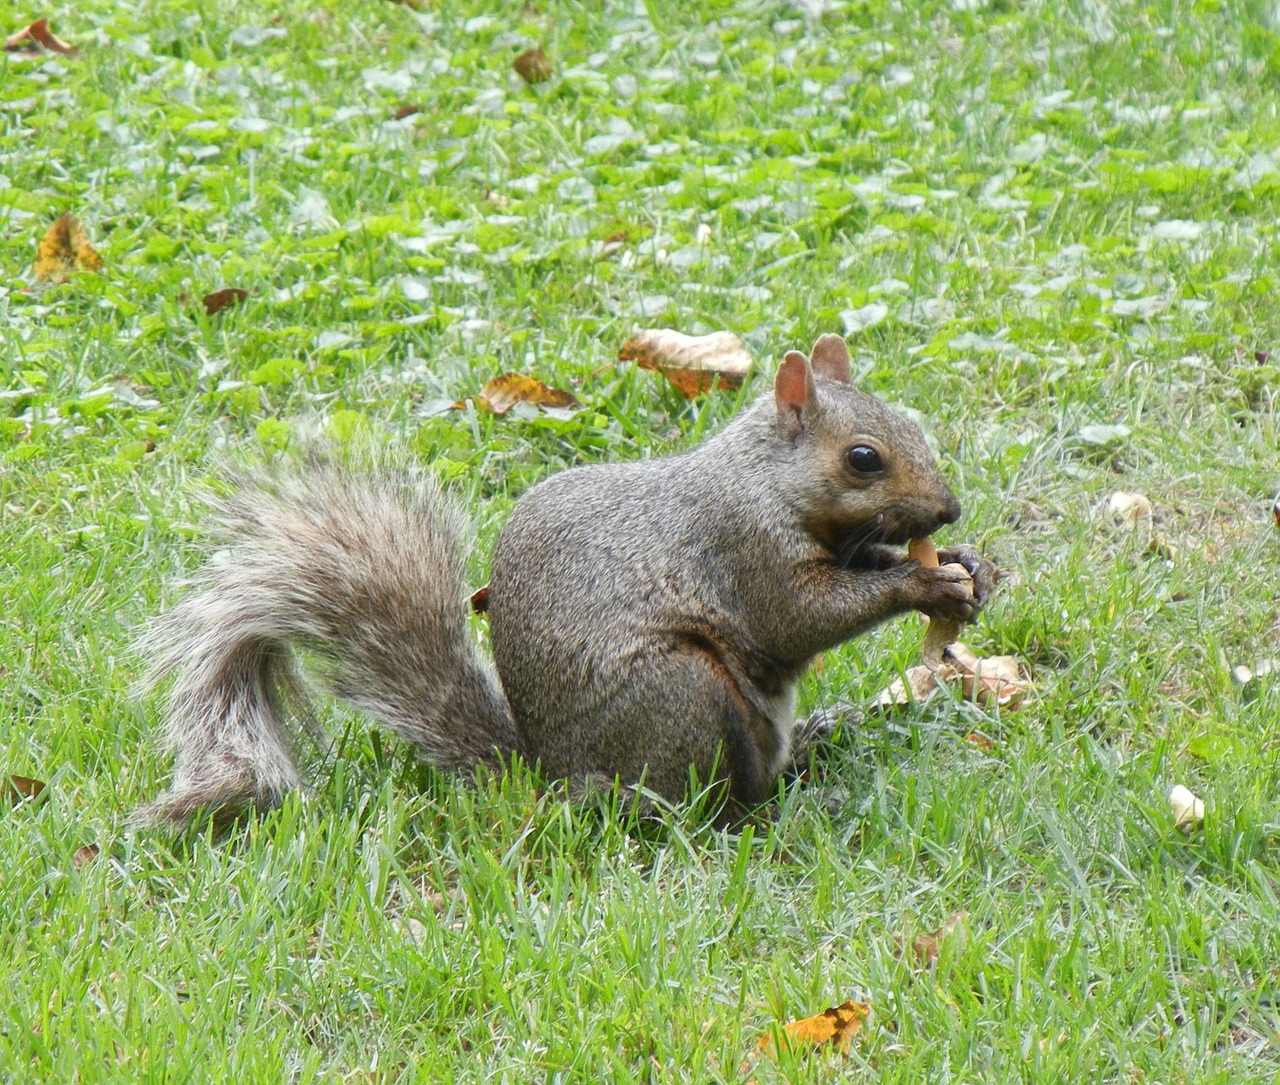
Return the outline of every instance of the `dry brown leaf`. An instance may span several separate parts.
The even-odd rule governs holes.
[[[965,936],[965,930],[970,914],[966,909],[954,913],[935,931],[919,935],[911,942],[911,958],[914,965],[924,969],[928,968],[940,957],[940,944],[956,936],[962,941]],[[900,954],[902,949],[903,937],[899,934],[895,937]]]
[[[485,584],[470,595],[470,604],[474,613],[486,613],[489,606],[489,585]]]
[[[4,47],[5,51],[25,52],[36,51],[37,47],[50,51],[66,55],[74,54],[77,50],[73,45],[55,36],[49,28],[47,19],[39,19],[13,34],[5,42]]]
[[[506,373],[489,381],[479,395],[472,398],[477,407],[499,415],[503,414],[519,403],[529,403],[539,407],[572,410],[580,409],[582,405],[571,393],[550,387],[538,379],[516,373]],[[466,401],[459,401],[452,406],[456,409],[462,409]]]
[[[512,67],[527,84],[535,84],[547,81],[553,73],[553,66],[545,51],[539,46],[535,46],[519,54],[512,62]]]
[[[0,780],[0,801],[15,803],[23,800],[36,798],[45,790],[46,785],[43,781],[18,775],[12,775]]]
[[[717,384],[730,387],[739,387],[750,371],[752,360],[740,338],[727,330],[702,336],[691,336],[669,329],[649,329],[641,332],[625,342],[619,351],[618,358],[622,361],[632,361],[640,367],[660,372],[685,395],[691,398],[709,390]]]
[[[103,265],[102,257],[91,247],[81,221],[70,213],[64,213],[52,225],[38,243],[34,268],[34,278],[39,281],[65,282],[74,270],[98,271]]]
[[[869,1014],[870,1005],[850,1000],[814,1016],[782,1025],[781,1032],[783,1046],[789,1049],[827,1047],[842,1052],[846,1050],[854,1037],[859,1033]],[[775,1054],[774,1049],[775,1034],[771,1032],[763,1036],[758,1043],[759,1050],[771,1056]]]
[[[206,314],[211,316],[222,310],[243,302],[248,296],[248,291],[242,288],[234,287],[226,287],[205,295],[202,299]]]
[[[423,108],[421,105],[413,103],[405,103],[398,107],[392,114],[392,119],[398,121],[422,112]]]
[[[79,848],[72,854],[72,862],[75,869],[79,870],[84,868],[94,862],[98,856],[100,850],[97,844],[89,844]]]

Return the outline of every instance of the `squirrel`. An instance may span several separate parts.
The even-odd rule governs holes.
[[[900,613],[917,610],[936,618],[972,620],[993,589],[998,570],[970,546],[943,549],[940,568],[927,568],[893,548],[957,520],[962,510],[915,423],[851,384],[849,349],[839,335],[823,335],[808,356],[790,350],[767,393],[719,433],[681,454],[633,462],[575,467],[552,476],[520,497],[496,544],[488,590],[488,619],[496,676],[470,634],[463,571],[468,521],[428,474],[386,465],[358,468],[313,451],[297,470],[263,469],[239,476],[231,492],[209,497],[216,532],[227,547],[198,573],[197,589],[151,627],[152,684],[172,674],[165,735],[177,758],[171,791],[138,811],[137,821],[183,824],[203,808],[215,813],[276,804],[303,784],[285,725],[307,703],[294,648],[317,655],[328,691],[413,745],[423,759],[445,770],[501,769],[515,751],[549,779],[646,789],[668,801],[681,801],[693,780],[719,789],[721,809],[745,813],[766,801],[793,742],[797,682],[815,656]]]

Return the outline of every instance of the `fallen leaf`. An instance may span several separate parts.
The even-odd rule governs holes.
[[[1189,833],[1204,823],[1206,810],[1204,802],[1186,787],[1180,784],[1172,787],[1168,796],[1168,800],[1174,819],[1175,827]]]
[[[24,800],[37,798],[45,789],[46,785],[43,781],[18,775],[12,775],[0,781],[0,801],[14,803]]]
[[[75,869],[79,870],[91,864],[99,855],[99,847],[95,844],[89,844],[79,848],[72,854],[72,862]]]
[[[712,388],[718,383],[730,387],[739,387],[750,371],[752,360],[740,338],[731,332],[723,331],[701,336],[691,336],[669,329],[649,329],[625,341],[617,357],[622,361],[632,361],[642,368],[660,372],[685,395],[691,398]]]
[[[859,1033],[869,1014],[870,1005],[850,1000],[814,1016],[782,1025],[781,1032],[786,1048],[793,1049],[804,1047],[814,1048],[826,1045],[840,1052],[845,1051],[854,1037]],[[775,1033],[771,1032],[761,1037],[758,1046],[759,1050],[770,1055],[774,1054]]]
[[[547,81],[553,73],[553,68],[550,60],[544,51],[540,46],[535,46],[519,54],[512,62],[512,67],[527,84],[535,84]]]
[[[392,119],[398,121],[422,112],[423,106],[411,103],[404,103],[392,113]]]
[[[519,403],[529,403],[539,407],[572,410],[580,409],[582,405],[572,394],[549,386],[535,378],[516,373],[506,373],[489,381],[478,396],[472,397],[477,406],[498,415],[504,414]],[[459,401],[453,404],[453,409],[462,409],[466,401]]]
[[[36,51],[37,46],[46,50],[66,55],[74,54],[77,48],[55,36],[49,28],[47,19],[39,19],[10,36],[5,42],[4,47],[5,51]]]
[[[489,604],[489,585],[485,584],[470,595],[470,604],[474,613],[483,613],[487,612]]]
[[[64,213],[52,225],[38,243],[34,268],[35,280],[65,282],[74,270],[98,271],[103,265],[102,258],[90,244],[81,221],[70,213]]]
[[[248,291],[242,288],[234,287],[226,287],[203,296],[202,301],[207,315],[211,316],[222,310],[243,302],[248,296]]]
[[[924,970],[928,968],[940,957],[940,944],[956,936],[962,943],[966,933],[966,927],[970,914],[966,909],[954,913],[935,931],[919,935],[911,942],[911,955],[913,963]],[[894,937],[901,954],[904,938],[900,934]]]
[[[1153,504],[1147,496],[1138,492],[1116,491],[1108,497],[1105,508],[1107,516],[1119,526],[1135,527],[1142,521],[1149,523],[1153,514]]]

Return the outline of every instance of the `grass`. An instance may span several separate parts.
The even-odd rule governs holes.
[[[1234,2],[738,3],[453,4],[422,12],[380,0],[319,4],[93,0],[41,9],[0,0],[4,33],[46,14],[77,56],[0,56],[0,768],[48,781],[43,799],[0,808],[0,1074],[14,1081],[745,1081],[1272,1082],[1280,1033],[1279,689],[1266,677],[1240,689],[1228,669],[1280,655],[1275,603],[1277,245],[1280,241],[1280,40],[1268,5]],[[971,538],[1018,575],[971,633],[977,648],[1019,654],[1035,675],[1035,697],[1015,714],[950,702],[848,727],[808,785],[785,790],[775,822],[732,837],[687,816],[646,832],[542,790],[522,769],[472,789],[424,770],[354,717],[326,712],[342,751],[313,751],[314,795],[217,836],[128,832],[127,812],[165,787],[167,767],[152,728],[159,702],[132,702],[133,639],[201,557],[193,495],[214,450],[269,456],[304,429],[367,430],[430,461],[477,512],[476,584],[510,504],[529,484],[566,465],[682,449],[762,390],[781,351],[846,327],[863,386],[919,412],[967,509],[950,539]],[[760,361],[750,388],[685,402],[653,375],[612,365],[619,345],[638,326],[739,331]],[[920,631],[905,620],[835,652],[803,689],[804,708],[868,700],[915,657]],[[846,1057],[752,1058],[760,1035],[848,998],[871,1002],[874,1014]],[[587,407],[570,417],[441,410],[511,368],[575,391]],[[106,266],[53,288],[31,282],[35,241],[64,210],[82,218]],[[1109,527],[1098,510],[1115,489],[1146,492],[1172,559]],[[1208,823],[1189,837],[1172,828],[1165,794],[1178,781],[1208,800]],[[970,916],[926,972],[899,949],[962,909]],[[549,83],[524,86],[509,61],[541,41],[556,68]],[[225,285],[250,291],[244,303],[207,318],[197,299]]]

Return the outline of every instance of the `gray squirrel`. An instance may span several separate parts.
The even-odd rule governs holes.
[[[809,356],[790,350],[778,369],[773,389],[719,433],[678,456],[565,470],[534,487],[518,501],[493,554],[487,609],[496,676],[471,636],[462,576],[468,522],[427,474],[400,467],[351,467],[331,456],[313,455],[291,470],[270,467],[239,476],[229,494],[210,496],[215,534],[227,548],[198,573],[197,589],[154,625],[148,639],[153,681],[176,675],[167,701],[166,740],[177,753],[172,790],[138,812],[140,821],[185,823],[197,812],[272,805],[303,785],[285,724],[307,702],[294,648],[317,655],[328,691],[409,742],[425,760],[445,770],[500,769],[515,751],[549,778],[643,787],[670,801],[683,799],[693,779],[720,788],[724,809],[742,813],[766,801],[792,746],[797,682],[816,655],[910,609],[938,618],[972,620],[992,591],[997,569],[970,547],[943,549],[940,568],[927,568],[893,548],[957,520],[961,510],[915,423],[851,385],[849,352],[841,336],[823,335]]]

